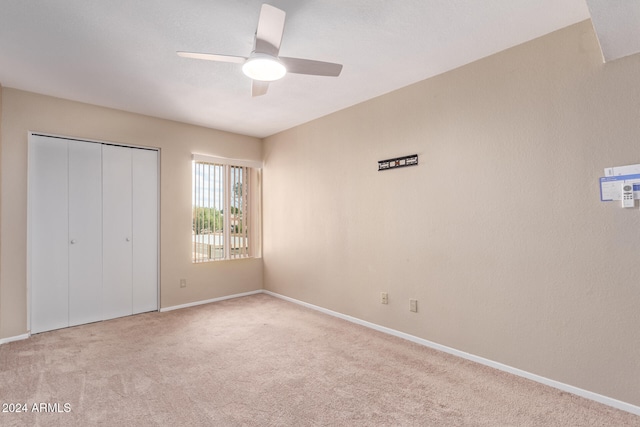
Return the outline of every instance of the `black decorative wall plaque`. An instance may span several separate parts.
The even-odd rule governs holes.
[[[378,161],[378,171],[386,170],[396,168],[410,166],[418,165],[418,155],[416,154],[411,155],[390,159]]]

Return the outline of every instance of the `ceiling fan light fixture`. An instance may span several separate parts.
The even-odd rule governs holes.
[[[276,58],[270,55],[257,53],[253,53],[242,66],[243,73],[247,76],[254,80],[265,81],[273,81],[278,80],[285,76],[287,71],[285,66]]]

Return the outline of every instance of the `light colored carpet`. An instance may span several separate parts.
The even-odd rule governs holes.
[[[28,413],[0,413],[0,425],[51,426],[92,426],[445,426],[640,426],[640,417],[393,337],[265,295],[257,295],[164,313],[150,313],[34,335],[31,339],[0,345],[0,402],[27,404]],[[60,412],[48,413],[31,412],[34,403],[58,403]],[[64,404],[70,404],[70,412],[64,412]]]

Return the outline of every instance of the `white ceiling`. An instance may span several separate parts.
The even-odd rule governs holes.
[[[640,52],[640,2],[636,0],[615,1],[607,0],[586,0],[590,11],[594,28],[597,34],[604,60],[608,62],[617,59]]]
[[[175,52],[181,50],[247,56],[251,50],[262,0],[55,0],[2,0],[0,11],[0,83],[4,86],[259,137],[267,136],[468,63],[589,18],[589,10],[584,0],[268,0],[287,14],[280,55],[343,63],[344,67],[340,78],[291,74],[271,84],[267,95],[252,99],[249,79],[242,74],[240,65],[180,58]]]

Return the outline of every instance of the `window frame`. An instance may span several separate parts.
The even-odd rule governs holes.
[[[192,153],[192,206],[191,259],[194,264],[261,257],[261,175],[262,163],[249,160],[233,159]],[[200,200],[202,209],[214,209],[208,213],[210,222],[213,211],[221,213],[214,215],[214,231],[220,214],[222,216],[222,231],[198,233],[198,214],[197,207]],[[234,216],[238,214],[239,203],[242,207],[240,219]],[[235,189],[238,182],[241,183],[240,194]],[[216,186],[222,190],[211,190],[211,186]],[[212,203],[208,197],[213,197],[217,201]],[[206,216],[203,210],[202,215],[202,222]],[[208,236],[203,238],[198,240],[198,236]],[[218,255],[222,247],[222,256]],[[222,245],[217,244],[222,239]],[[208,194],[204,193],[208,187]],[[237,208],[234,215],[233,208]],[[210,229],[212,223],[208,222]],[[204,172],[208,166],[208,172]],[[205,229],[203,223],[201,229]],[[210,243],[213,236],[213,244]],[[199,164],[201,169],[197,170]]]

